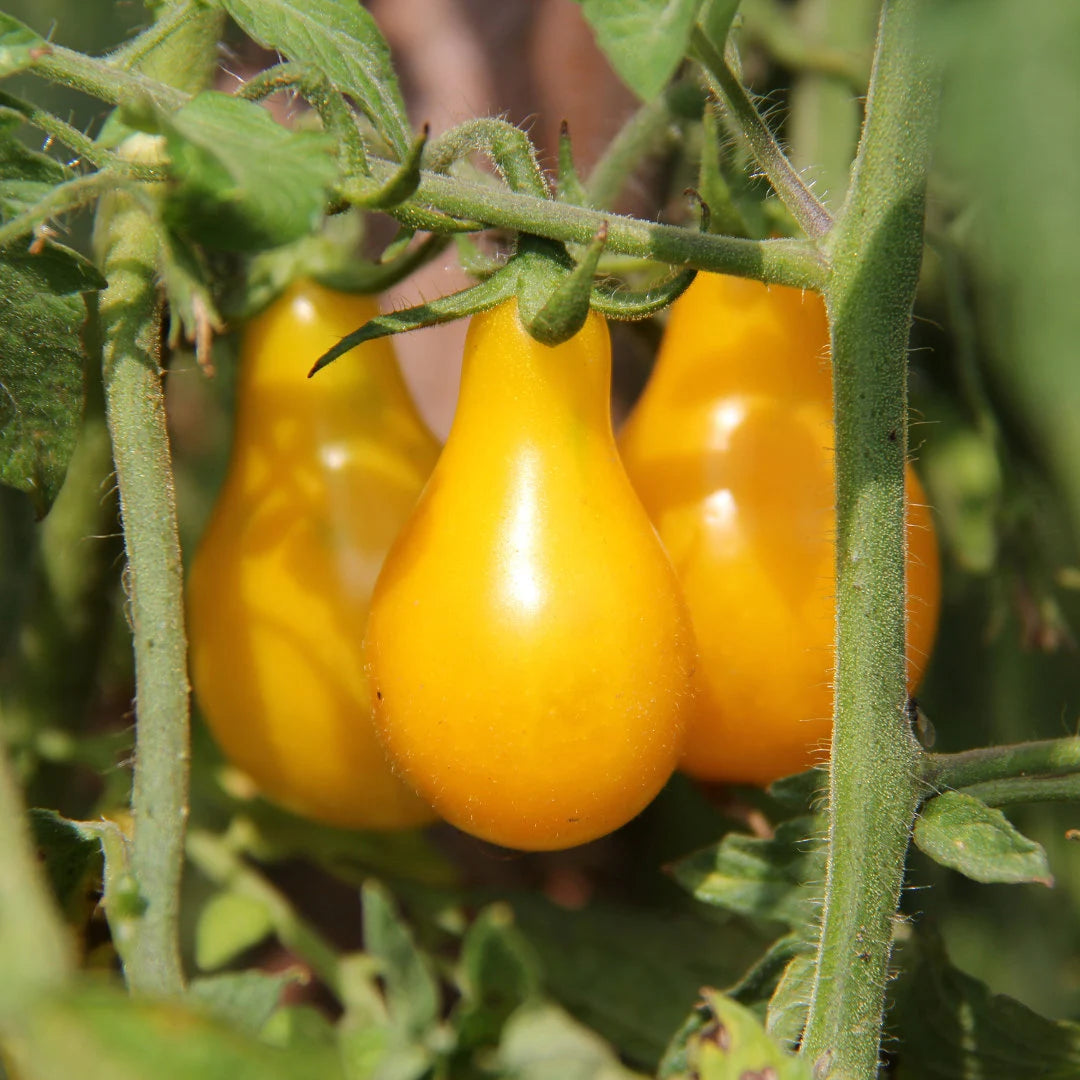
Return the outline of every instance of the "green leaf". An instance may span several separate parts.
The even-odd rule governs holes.
[[[101,873],[101,844],[95,839],[88,837],[79,825],[48,809],[35,808],[28,812],[34,840],[44,858],[46,870],[55,896],[61,908],[68,913],[84,901],[90,876]]]
[[[80,333],[87,312],[80,291],[97,288],[99,279],[88,263],[66,249],[50,245],[37,254],[9,249],[0,251],[0,481],[29,494],[40,516],[46,512],[61,487],[78,435],[84,392],[84,356]]]
[[[752,1011],[715,990],[706,989],[702,993],[702,1000],[674,1042],[661,1069],[660,1077],[700,1080],[743,1080],[766,1077],[770,1080],[811,1080],[810,1065],[789,1054],[772,1040]]]
[[[794,1050],[800,1042],[806,1023],[815,970],[815,960],[813,955],[802,954],[793,958],[788,965],[769,1003],[766,1019],[766,1031],[773,1039]]]
[[[48,49],[48,45],[43,38],[20,21],[9,15],[0,13],[0,78],[4,78],[27,68],[33,63],[35,51]]]
[[[53,998],[37,1000],[14,1017],[0,1017],[6,1061],[19,1075],[39,1080],[213,1080],[344,1080],[335,1050],[318,1051],[307,1045],[302,1051],[286,1051],[266,1045],[179,1005],[133,999],[112,987],[87,985]]]
[[[440,1010],[440,996],[439,985],[428,960],[415,944],[411,931],[399,917],[389,894],[381,885],[369,881],[362,890],[364,947],[368,955],[378,963],[378,972],[383,979],[388,1011],[395,1026],[411,1038],[420,1038],[437,1022]]]
[[[0,482],[29,494],[39,515],[45,514],[62,484],[78,435],[84,395],[84,352],[80,334],[87,310],[80,293],[104,287],[104,280],[88,260],[61,245],[46,242],[33,253],[22,244],[0,250]],[[36,203],[56,185],[70,178],[71,173],[46,156],[24,148],[14,136],[20,122],[4,116],[0,120],[0,220],[6,221]]]
[[[584,1027],[555,1005],[549,1004],[525,1005],[515,1012],[507,1022],[496,1059],[499,1070],[497,1075],[508,1080],[642,1080],[640,1076],[621,1065],[612,1049],[595,1033]]]
[[[389,49],[372,16],[355,0],[223,0],[224,8],[248,35],[265,47],[280,51],[289,59],[319,70],[337,90],[350,94],[400,161],[406,157],[411,141],[406,111],[390,58]]]
[[[624,83],[644,101],[651,101],[659,95],[685,55],[692,26],[703,0],[583,0],[582,10],[595,34],[597,42]]]
[[[265,906],[250,897],[229,891],[217,893],[207,902],[200,913],[195,933],[196,964],[202,971],[213,971],[229,963],[248,949],[262,942],[273,932],[273,923]]]
[[[336,1038],[335,1028],[321,1011],[312,1006],[299,1005],[278,1007],[267,1020],[260,1033],[261,1040],[269,1045],[285,1048],[329,1047],[334,1045]]]
[[[460,980],[463,998],[455,1020],[459,1034],[458,1045],[468,1048],[495,1044],[508,1018],[517,1008],[539,996],[540,982],[537,957],[528,942],[514,924],[513,910],[505,904],[495,904],[482,911],[468,928],[462,947]]]
[[[171,178],[162,214],[174,231],[214,249],[250,252],[268,249],[297,239],[315,230],[322,216],[326,194],[336,174],[332,140],[316,132],[292,132],[275,123],[268,111],[255,104],[213,90],[201,93],[164,121]]]
[[[899,962],[903,975],[893,987],[894,1004],[890,1012],[890,1028],[900,1038],[891,1075],[900,1080],[1074,1080],[1080,1073],[1080,1024],[1044,1018],[1012,998],[994,994],[986,985],[951,966],[937,938],[922,931],[902,947]]]
[[[999,810],[988,807],[978,799],[958,791],[949,791],[928,801],[923,807],[915,824],[914,841],[923,852],[939,863],[982,883],[1037,883],[1051,886],[1053,881],[1043,847],[1021,834]]]
[[[573,1015],[616,1045],[632,1064],[652,1070],[664,1052],[673,1032],[694,1005],[702,985],[724,985],[735,981],[767,943],[752,927],[717,912],[677,912],[668,908],[652,910],[595,901],[578,911],[569,911],[537,896],[513,896],[517,925],[538,954],[546,992],[571,1011]]]
[[[274,974],[255,970],[202,977],[192,980],[188,989],[190,997],[210,1015],[239,1030],[255,1035],[260,1033],[276,1009],[285,988],[300,978],[300,973],[296,970]]]
[[[828,773],[823,769],[813,768],[800,773],[793,774],[773,781],[768,788],[769,795],[787,808],[804,813],[811,813],[817,810],[826,793],[828,781]]]
[[[671,871],[676,880],[699,900],[748,916],[779,921],[796,928],[808,926],[815,920],[818,896],[812,884],[823,880],[823,854],[820,844],[813,838],[814,818],[797,818],[779,825],[773,838],[768,840],[737,833],[728,834],[719,844],[691,855],[674,864]]]
[[[763,1017],[766,1013],[766,1007],[774,996],[786,971],[797,957],[815,952],[814,944],[798,934],[790,933],[774,941],[766,951],[740,979],[736,984],[727,988],[724,993]]]

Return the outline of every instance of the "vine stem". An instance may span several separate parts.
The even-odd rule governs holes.
[[[177,996],[185,987],[179,952],[180,889],[188,808],[189,714],[182,569],[161,368],[162,304],[158,290],[159,230],[150,200],[128,191],[115,191],[101,200],[95,224],[95,247],[108,284],[99,301],[106,416],[112,445],[127,559],[126,578],[135,657],[136,691],[136,747],[132,803],[134,826],[130,865],[145,908],[133,925],[131,944],[125,958],[125,975],[132,992]],[[209,10],[187,19],[141,58],[139,77],[163,79],[168,93],[183,94],[206,83],[216,61],[216,43],[224,15]],[[129,157],[155,157],[159,151],[156,140],[136,135],[124,146]],[[159,18],[169,18],[182,3],[160,6]]]
[[[814,240],[820,240],[827,235],[833,224],[830,214],[816,198],[786,156],[736,74],[699,26],[694,28],[691,43],[692,52],[705,69],[711,87],[749,146],[756,161],[781,200],[807,235]]]
[[[562,241],[588,246],[602,225],[608,226],[606,251],[715,272],[736,274],[769,283],[821,290],[826,278],[826,263],[814,244],[805,240],[780,239],[759,241],[701,233],[695,230],[611,214],[423,171],[416,194],[392,212],[407,223],[411,207],[433,209],[456,218],[474,219],[491,227],[505,228]],[[370,161],[372,179],[384,184],[399,166],[373,157]]]
[[[1080,773],[1080,735],[1056,739],[1044,740],[976,749],[952,754],[928,754],[924,758],[923,774],[927,783],[937,789],[970,787],[1000,780]]]
[[[883,0],[865,123],[849,194],[827,244],[832,267],[826,293],[832,339],[836,426],[837,570],[837,625],[834,720],[828,804],[829,844],[820,938],[803,1049],[818,1074],[836,1080],[866,1080],[876,1076],[893,926],[916,807],[924,791],[919,769],[920,751],[906,719],[904,470],[906,451],[906,363],[910,321],[921,258],[925,192],[937,99],[936,81],[917,39],[922,0]]]
[[[132,870],[147,908],[137,922],[125,974],[132,991],[163,995],[180,993],[184,986],[178,946],[179,897],[187,807],[189,742],[188,691],[183,613],[182,570],[175,509],[175,499],[161,375],[161,305],[156,282],[158,259],[156,229],[150,212],[129,193],[116,193],[101,201],[94,237],[109,286],[100,296],[100,315],[104,337],[103,376],[127,558],[126,582],[134,641],[136,685],[136,748],[133,799],[134,827]]]

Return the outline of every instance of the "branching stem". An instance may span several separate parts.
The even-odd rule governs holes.
[[[920,751],[906,720],[904,474],[907,440],[906,369],[910,321],[921,257],[926,182],[937,102],[936,83],[916,34],[922,0],[884,0],[865,124],[848,199],[828,241],[832,269],[826,289],[832,339],[836,427],[837,561],[837,625],[834,720],[829,792],[829,848],[819,948],[803,1050],[820,1075],[835,1080],[868,1080],[876,1076],[892,933],[915,810],[925,790],[918,769]]]
[[[777,194],[809,238],[819,240],[826,236],[833,224],[828,211],[815,197],[786,156],[744,87],[727,62],[700,28],[695,28],[692,39],[692,50],[705,70],[711,86],[722,104],[749,145],[755,159]]]

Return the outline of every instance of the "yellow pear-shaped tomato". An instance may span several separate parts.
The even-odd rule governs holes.
[[[820,295],[726,276],[701,274],[674,306],[650,382],[619,437],[626,469],[670,554],[690,606],[700,654],[698,700],[680,767],[698,778],[763,784],[821,761],[827,751],[831,728],[834,621],[834,439],[827,316]],[[930,515],[917,477],[908,467],[908,681],[914,688],[927,661],[936,629],[940,585],[937,549]]]
[[[437,458],[438,446],[414,409],[388,341],[364,344],[309,381],[307,371],[324,350],[379,312],[373,299],[299,282],[247,326],[242,343],[234,440],[227,477],[191,570],[188,597],[192,676],[196,695],[210,727],[228,758],[248,773],[267,797],[305,816],[340,826],[384,829],[412,826],[434,817],[429,808],[393,774],[372,727],[372,693],[363,669],[362,636],[374,581],[395,534],[407,518]]]
[[[472,320],[466,342],[459,403],[448,442],[414,514],[393,546],[374,591],[366,642],[379,733],[403,773],[440,814],[461,829],[493,842],[520,849],[561,849],[598,837],[631,819],[655,796],[677,763],[692,695],[693,637],[677,580],[620,463],[609,418],[610,348],[606,323],[594,314],[574,338],[556,347],[543,347],[525,331],[513,300]]]

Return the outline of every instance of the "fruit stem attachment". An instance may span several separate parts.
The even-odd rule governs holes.
[[[836,1080],[868,1080],[876,1075],[893,927],[916,808],[925,791],[918,769],[920,750],[908,724],[905,661],[905,465],[907,442],[906,364],[911,315],[921,259],[925,193],[938,100],[937,81],[918,33],[923,0],[884,0],[865,122],[849,195],[827,243],[832,269],[825,292],[830,318],[836,425],[837,570],[837,620],[834,722],[828,802],[828,858],[819,947],[802,1050],[821,1076]]]

